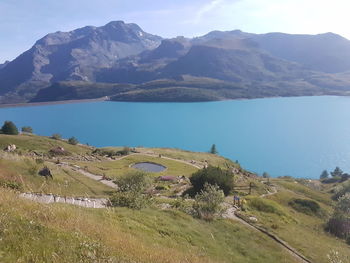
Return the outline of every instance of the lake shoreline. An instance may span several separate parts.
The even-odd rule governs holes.
[[[0,108],[8,108],[27,107],[36,106],[55,105],[66,104],[83,103],[96,102],[109,101],[109,98],[103,97],[102,98],[90,99],[70,100],[57,101],[39,102],[19,103],[4,104],[0,104]]]

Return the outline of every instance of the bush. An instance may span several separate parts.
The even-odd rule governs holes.
[[[119,178],[115,181],[119,188],[116,194],[114,194],[110,200],[112,205],[113,206],[117,206],[126,207],[134,209],[140,209],[146,207],[151,203],[151,199],[149,195],[143,193],[151,186],[151,178],[145,174],[140,172],[136,173],[132,173],[124,175]]]
[[[209,166],[206,168],[204,168],[194,173],[190,178],[193,188],[188,193],[193,196],[203,190],[206,184],[216,185],[223,191],[226,196],[233,190],[234,182],[234,176],[231,172],[227,170],[223,170],[218,167]]]
[[[80,142],[74,137],[72,137],[68,139],[68,143],[72,145],[76,145]]]
[[[52,135],[51,138],[57,140],[61,140],[62,136],[60,134],[56,133]]]
[[[291,201],[290,200],[289,204],[292,208],[299,212],[309,215],[315,215],[320,214],[321,210],[321,209],[320,205],[316,202],[311,200],[305,199],[295,199]]]
[[[121,155],[124,156],[130,154],[131,151],[129,147],[124,147],[122,150],[118,151],[117,150],[117,155]]]
[[[12,135],[17,135],[19,134],[18,130],[16,126],[13,122],[9,121],[5,121],[2,127],[1,131],[3,134]]]
[[[216,214],[220,214],[222,211],[221,203],[224,201],[224,195],[223,191],[219,189],[219,187],[215,185],[205,184],[203,189],[200,193],[196,195],[194,204],[193,205],[193,209],[195,213],[196,216],[202,219],[207,220],[212,220],[214,219]]]
[[[341,197],[340,197],[332,217],[330,219],[327,224],[327,230],[334,235],[340,238],[344,238],[344,239],[348,240],[350,236],[350,193],[348,193]]]
[[[341,197],[345,195],[346,193],[350,193],[350,182],[347,182],[342,185],[341,185],[335,189],[335,192],[332,197],[333,200],[337,200]]]
[[[27,133],[33,133],[33,131],[32,127],[28,126],[25,126],[21,128],[21,131]]]

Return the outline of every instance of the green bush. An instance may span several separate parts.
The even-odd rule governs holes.
[[[346,182],[335,189],[335,192],[332,197],[333,200],[337,200],[341,197],[345,195],[346,193],[350,193],[350,182]]]
[[[17,135],[19,134],[18,130],[16,126],[13,122],[9,121],[5,121],[1,129],[1,131],[3,134],[12,135]]]
[[[255,210],[267,213],[273,213],[279,215],[284,215],[284,213],[281,209],[278,204],[271,200],[256,197],[251,199],[250,198],[249,204],[248,202],[250,208],[255,209]]]
[[[33,133],[33,131],[32,127],[28,126],[25,126],[21,128],[21,131],[24,132],[29,133]]]
[[[144,173],[140,172],[130,173],[122,176],[114,181],[118,186],[118,191],[114,194],[110,200],[112,205],[113,206],[117,206],[126,207],[134,209],[140,209],[146,207],[151,203],[151,199],[149,195],[144,193],[151,185],[152,181],[150,177]]]
[[[56,133],[52,135],[51,138],[57,140],[61,140],[62,136],[60,134]]]
[[[218,167],[209,166],[206,168],[204,168],[194,173],[190,178],[193,188],[187,193],[193,196],[203,190],[206,184],[216,185],[223,191],[226,196],[233,190],[234,182],[234,176],[231,171],[225,170]]]
[[[340,197],[335,208],[334,212],[332,216],[329,220],[326,228],[329,232],[338,237],[347,240],[350,238],[350,193],[346,193],[344,196]]]
[[[319,215],[321,211],[321,209],[320,205],[316,202],[311,200],[305,199],[295,199],[291,201],[290,200],[289,204],[292,208],[299,212],[309,215]]]
[[[205,184],[204,188],[201,192],[196,195],[194,204],[193,205],[193,209],[195,213],[196,216],[202,219],[207,220],[209,221],[214,219],[216,214],[220,214],[222,211],[221,203],[224,201],[224,195],[223,191],[219,189],[219,187],[215,185]]]
[[[76,145],[80,142],[76,139],[78,138],[72,137],[68,139],[68,143],[72,145]]]

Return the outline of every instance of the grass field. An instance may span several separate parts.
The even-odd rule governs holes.
[[[0,197],[0,223],[2,227],[0,231],[0,261],[5,263],[10,262],[131,262],[250,262],[268,263],[273,262],[295,262],[293,258],[267,237],[255,232],[236,222],[227,220],[220,220],[210,223],[195,219],[180,212],[174,211],[163,211],[152,209],[137,211],[126,209],[89,209],[60,204],[50,205],[39,204],[17,198],[15,193],[2,189]]]
[[[0,180],[11,182],[15,182],[21,185],[24,192],[34,192],[51,193],[64,196],[95,197],[106,197],[113,189],[103,184],[88,178],[81,174],[67,169],[63,169],[51,163],[47,162],[38,165],[33,159],[27,157],[17,156],[10,154],[0,153]],[[48,166],[50,169],[54,179],[47,179],[38,175],[39,170],[45,166]]]
[[[336,238],[325,232],[325,223],[332,212],[332,202],[328,193],[323,193],[309,188],[295,181],[289,180],[273,179],[273,183],[277,185],[278,189],[278,193],[267,197],[266,200],[259,200],[264,204],[254,205],[254,201],[248,201],[248,208],[246,214],[253,215],[259,220],[257,224],[276,234],[314,262],[323,263],[328,263],[327,255],[331,250],[335,250],[345,257],[349,260],[344,262],[350,262],[350,251],[349,246],[343,241]],[[321,208],[320,214],[310,215],[297,211],[290,206],[289,202],[295,199],[301,199],[317,201]]]
[[[136,154],[137,155],[130,155],[120,160],[111,161],[93,162],[74,162],[79,166],[83,167],[93,174],[101,175],[105,175],[111,178],[116,178],[121,175],[131,172],[139,171],[131,167],[130,165],[140,162],[151,162],[160,164],[168,168],[165,171],[157,173],[148,173],[154,176],[168,175],[177,176],[188,176],[195,172],[198,169],[188,164],[172,160],[162,158]]]

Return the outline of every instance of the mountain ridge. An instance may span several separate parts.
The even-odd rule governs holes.
[[[243,94],[232,89],[222,92],[212,87],[213,92],[220,94],[216,97],[226,99],[259,97],[263,94],[278,96],[289,94],[293,96],[308,95],[348,95],[350,88],[350,41],[337,34],[329,33],[314,35],[277,33],[257,34],[249,33],[238,30],[226,31],[212,31],[203,36],[192,38],[179,37],[167,39],[143,31],[137,24],[113,21],[101,27],[88,26],[67,32],[57,32],[48,34],[36,42],[33,47],[10,62],[0,65],[0,103],[35,101],[44,101],[41,90],[45,89],[46,96],[56,83],[71,81],[72,87],[76,81],[86,82],[87,86],[95,90],[88,93],[106,96],[105,92],[99,93],[99,83],[107,83],[136,85],[134,92],[138,91],[143,83],[151,83],[157,80],[167,80],[170,86],[162,87],[172,91],[175,102],[174,81],[178,87],[187,75],[195,79],[200,79],[195,91],[199,97],[204,97],[200,93],[204,79],[212,79],[229,82],[234,86],[246,90]],[[108,93],[107,96],[121,97],[119,93]],[[58,94],[59,98],[73,99],[62,95]],[[166,101],[172,98],[166,93]],[[156,102],[162,97],[156,95]],[[60,93],[59,87],[54,93]],[[203,100],[212,100],[213,96],[209,98]],[[190,95],[187,101],[192,101]],[[90,83],[96,83],[95,87]],[[165,95],[164,89],[161,93]],[[179,95],[184,99],[183,94]]]

